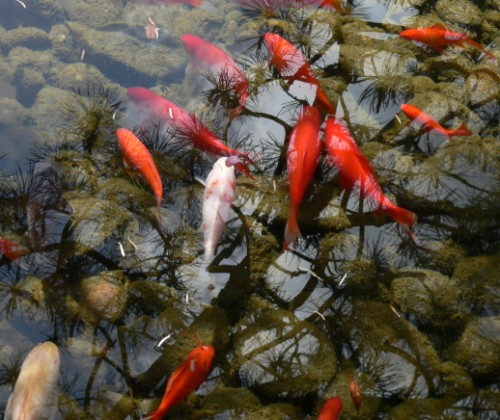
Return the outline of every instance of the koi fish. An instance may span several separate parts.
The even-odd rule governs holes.
[[[334,117],[328,117],[326,121],[325,136],[325,142],[329,156],[329,164],[335,164],[339,172],[340,178],[340,184],[343,189],[351,190],[358,184],[361,199],[367,196],[375,203],[379,211],[393,219],[407,230],[412,239],[416,239],[410,229],[417,223],[417,217],[413,212],[396,206],[386,197],[377,181],[374,171],[369,162],[359,149],[355,141],[351,136],[347,128]]]
[[[0,237],[0,254],[1,254],[11,261],[29,253],[30,252],[28,249],[17,243]]]
[[[342,400],[338,397],[333,397],[326,401],[321,410],[317,420],[337,420],[339,416],[342,409]]]
[[[151,420],[161,420],[170,408],[186,399],[192,391],[196,390],[205,380],[210,370],[215,354],[215,348],[211,345],[201,344],[190,352],[182,364],[173,372],[168,381],[163,398],[158,408],[147,418]]]
[[[216,246],[224,228],[230,216],[230,210],[235,194],[235,175],[234,166],[237,162],[238,158],[233,156],[228,158],[224,157],[217,160],[207,178],[203,201],[202,214],[202,227],[204,234],[204,241],[205,261],[208,263],[213,257]]]
[[[467,127],[465,122],[461,124],[458,128],[453,130],[444,128],[436,121],[423,111],[416,107],[410,104],[402,104],[401,109],[407,116],[410,120],[408,124],[415,120],[415,121],[419,123],[424,131],[427,132],[434,130],[443,135],[451,137],[454,136],[469,136],[473,134]]]
[[[179,139],[190,143],[197,148],[212,156],[238,156],[242,160],[234,166],[243,173],[248,177],[254,179],[245,161],[253,163],[247,153],[231,148],[226,145],[214,134],[209,130],[207,126],[194,115],[173,103],[145,88],[139,87],[127,88],[127,96],[136,106],[150,115],[158,121],[165,122],[169,124],[173,129],[175,134]]]
[[[143,179],[147,182],[154,193],[157,203],[157,217],[160,222],[161,220],[160,210],[163,192],[161,179],[154,161],[153,158],[148,150],[140,140],[136,137],[134,133],[127,129],[123,128],[119,128],[116,132],[116,134],[120,148],[123,154],[123,159],[125,166],[128,166],[139,173]]]
[[[5,411],[5,420],[38,419],[54,419],[57,408],[57,383],[59,375],[60,363],[60,357],[58,348],[53,342],[45,342],[34,347],[26,357],[22,365],[12,393],[9,397]]]
[[[362,399],[362,394],[359,386],[357,382],[351,376],[349,387],[351,399],[354,407],[358,413],[361,407]]]
[[[230,56],[224,51],[209,42],[191,34],[183,34],[180,38],[186,49],[194,62],[205,71],[213,73],[218,79],[221,86],[235,92],[239,99],[238,101],[239,105],[230,112],[230,118],[232,119],[239,115],[242,111],[249,94],[249,88],[248,81],[242,71]]]
[[[321,141],[319,135],[321,123],[321,118],[318,110],[315,107],[307,106],[302,109],[297,122],[290,135],[290,141],[287,153],[287,164],[290,193],[291,208],[285,229],[283,250],[287,250],[292,243],[301,235],[297,221],[298,208],[308,185],[315,171],[321,151]]]
[[[489,58],[494,60],[495,56],[478,43],[468,38],[467,33],[459,33],[447,30],[443,24],[438,23],[430,27],[408,29],[400,32],[400,36],[410,41],[415,41],[431,47],[442,54],[445,48],[452,44],[464,47],[464,43],[467,43],[483,51]]]
[[[334,114],[335,110],[329,102],[326,94],[320,85],[314,74],[312,67],[304,55],[293,45],[288,41],[275,33],[265,33],[264,40],[271,55],[272,62],[280,76],[291,84],[295,81],[305,82],[316,87],[316,93],[315,104],[328,114]]]

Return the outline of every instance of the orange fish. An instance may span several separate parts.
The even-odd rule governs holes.
[[[290,141],[287,154],[287,165],[290,190],[291,208],[288,220],[285,228],[283,249],[287,250],[289,246],[301,235],[297,221],[298,208],[308,185],[316,169],[322,146],[319,134],[321,123],[321,118],[317,109],[311,106],[307,106],[302,109],[297,122],[290,135]]]
[[[453,130],[447,129],[441,126],[438,122],[433,119],[427,114],[418,108],[412,105],[408,104],[402,104],[401,107],[402,111],[407,115],[410,120],[408,124],[414,120],[420,124],[422,128],[425,132],[430,132],[431,130],[435,130],[441,134],[451,137],[454,136],[469,136],[473,134],[466,126],[465,122],[461,124],[461,126]]]
[[[200,343],[200,345],[191,351],[181,365],[173,372],[168,381],[165,393],[159,406],[155,411],[148,419],[155,420],[161,420],[170,408],[186,399],[192,391],[196,390],[205,380],[210,370],[215,354],[215,348],[211,345],[205,345]]]
[[[495,59],[494,55],[486,50],[482,45],[468,38],[468,34],[454,32],[447,30],[445,26],[439,23],[430,27],[424,28],[415,28],[402,31],[399,35],[407,40],[419,42],[433,48],[440,53],[443,53],[445,48],[452,44],[464,47],[464,43],[467,43],[481,50],[491,59]]]
[[[339,416],[342,409],[342,400],[338,397],[332,397],[324,404],[321,410],[317,420],[337,420]]]
[[[359,386],[357,382],[351,376],[349,387],[350,391],[351,399],[353,403],[354,407],[358,413],[361,407],[362,399],[362,394]]]
[[[348,190],[352,190],[356,184],[359,189],[361,198],[368,196],[375,204],[380,211],[393,219],[405,228],[413,239],[416,239],[410,229],[417,223],[417,217],[413,212],[394,205],[384,194],[377,180],[374,172],[369,162],[359,149],[355,141],[351,136],[347,128],[334,117],[328,117],[326,121],[325,136],[325,141],[329,156],[329,164],[335,164],[339,172],[341,187]]]
[[[11,261],[29,253],[30,251],[21,245],[17,243],[0,237],[0,254],[1,254]]]
[[[326,94],[320,85],[314,74],[312,67],[304,55],[293,45],[288,41],[275,33],[266,33],[264,36],[265,43],[272,56],[272,61],[279,75],[290,83],[297,81],[308,83],[316,87],[316,96],[314,104],[318,106],[323,111],[328,114],[334,114],[335,110],[329,102]]]
[[[233,90],[238,96],[238,100],[239,106],[230,112],[230,119],[234,118],[242,112],[246,101],[249,95],[249,87],[247,78],[239,67],[227,53],[209,42],[191,34],[183,34],[180,38],[185,47],[192,59],[203,71],[207,71],[212,73],[227,86],[229,90]]]
[[[157,202],[157,216],[159,221],[161,221],[160,209],[163,191],[161,179],[154,161],[149,151],[140,140],[136,137],[134,133],[127,129],[123,128],[120,128],[115,132],[123,155],[124,164],[129,167],[138,172],[141,176],[149,185],[153,191]]]
[[[243,160],[234,166],[248,177],[253,178],[247,165],[243,161],[252,162],[247,153],[229,147],[225,144],[216,135],[211,132],[207,126],[194,115],[173,103],[145,88],[139,87],[127,88],[127,96],[140,110],[145,112],[158,121],[165,122],[171,126],[174,130],[175,135],[182,140],[192,143],[197,148],[205,152],[210,155],[219,157],[230,156],[238,156]]]

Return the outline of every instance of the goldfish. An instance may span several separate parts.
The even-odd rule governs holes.
[[[287,250],[289,246],[301,235],[298,224],[297,219],[298,208],[308,185],[312,177],[317,166],[322,147],[319,135],[321,123],[321,118],[319,112],[315,107],[309,106],[305,106],[302,110],[295,126],[290,135],[290,141],[287,153],[287,162],[291,207],[288,220],[285,228],[283,249]]]
[[[178,368],[173,372],[168,381],[163,398],[159,406],[148,418],[151,420],[161,420],[170,408],[186,399],[192,391],[196,390],[205,380],[210,371],[213,360],[215,356],[215,348],[211,345],[207,345],[200,342],[198,346],[190,352],[186,358]]]
[[[231,206],[235,196],[235,175],[234,166],[237,162],[237,157],[222,157],[217,160],[207,178],[203,201],[202,214],[202,227],[204,234],[204,242],[205,260],[207,263],[213,258],[214,252],[225,225],[229,219]]]
[[[249,94],[249,86],[247,78],[239,67],[230,56],[229,54],[209,42],[191,34],[183,34],[180,38],[184,46],[190,55],[193,62],[204,71],[211,72],[216,76],[223,86],[227,85],[228,90],[234,91],[238,97],[238,106],[230,112],[230,118],[232,119],[241,114]]]
[[[148,150],[140,140],[136,137],[134,133],[127,129],[123,128],[119,128],[116,132],[116,136],[121,150],[122,150],[124,163],[127,166],[138,172],[141,176],[149,185],[153,191],[157,202],[157,216],[159,221],[161,221],[160,211],[163,191],[161,179],[153,158]]]
[[[1,254],[11,261],[29,253],[30,251],[21,245],[15,242],[0,237],[0,254]]]
[[[318,81],[314,75],[312,67],[304,55],[295,46],[285,39],[278,35],[273,33],[265,33],[264,40],[271,55],[272,62],[280,76],[291,84],[295,81],[305,82],[316,87],[316,96],[314,104],[318,106],[322,111],[328,114],[334,114],[335,110],[330,103],[325,92],[321,87]]]
[[[415,41],[431,47],[440,53],[443,53],[445,48],[452,44],[464,47],[464,43],[467,43],[483,51],[489,58],[494,60],[495,56],[478,43],[468,38],[467,33],[459,33],[447,30],[445,26],[439,23],[438,23],[430,27],[424,28],[415,28],[402,31],[399,35],[404,38],[410,41]]]
[[[333,397],[326,401],[321,410],[317,420],[337,420],[339,416],[342,409],[342,400],[338,397]]]
[[[443,135],[450,136],[448,137],[457,136],[469,136],[473,134],[466,126],[465,122],[461,124],[458,128],[453,130],[447,129],[441,126],[438,122],[433,119],[427,114],[418,108],[410,104],[402,104],[401,107],[402,110],[407,116],[410,120],[408,124],[414,120],[420,124],[425,132],[430,132],[432,129]]]
[[[167,122],[173,129],[176,136],[180,139],[191,143],[195,147],[212,156],[237,156],[241,158],[240,162],[236,164],[236,168],[245,174],[248,178],[253,178],[247,165],[244,161],[252,162],[247,153],[229,147],[225,144],[214,134],[209,130],[207,126],[194,115],[173,103],[145,88],[139,87],[132,87],[127,90],[127,96],[138,108],[147,113],[158,121],[163,122]]]
[[[325,142],[329,157],[329,163],[335,165],[339,172],[340,180],[340,184],[343,189],[351,190],[358,184],[361,199],[368,196],[382,213],[390,217],[406,229],[410,236],[415,239],[414,234],[409,230],[417,223],[417,217],[413,212],[394,205],[384,194],[376,178],[374,171],[369,162],[359,149],[355,141],[351,136],[348,130],[340,121],[333,117],[328,117],[326,121],[325,134]]]
[[[12,393],[9,397],[5,411],[5,420],[40,419],[54,419],[57,407],[57,384],[59,375],[60,363],[60,356],[58,348],[53,342],[46,342],[37,345],[30,352],[24,360]]]

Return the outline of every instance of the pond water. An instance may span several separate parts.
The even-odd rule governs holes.
[[[157,409],[170,376],[200,340],[215,347],[215,358],[201,387],[167,413],[170,419],[314,419],[329,398],[339,396],[343,405],[340,418],[391,419],[428,418],[495,419],[500,411],[500,175],[499,83],[500,7],[498,1],[404,0],[332,1],[228,0],[194,1],[142,0],[1,0],[0,11],[0,412],[3,416],[23,361],[33,348],[60,363],[34,361],[41,370],[32,391],[44,393],[55,418],[140,419]],[[212,258],[204,258],[203,210],[205,182],[217,158],[239,152],[233,204],[227,217],[216,209],[214,223],[226,222]],[[162,182],[160,209],[149,183],[125,166],[115,132],[120,126],[134,131],[152,154]],[[442,53],[399,36],[401,30],[443,24],[451,31],[464,32],[488,52],[469,43],[451,46]],[[223,139],[210,154],[189,143],[194,133],[181,124],[183,111],[170,104],[161,111],[131,93],[133,87],[146,88],[196,116],[195,129]],[[243,72],[218,78],[221,65],[210,46],[202,49],[201,58],[191,58],[180,38],[190,32],[228,53]],[[452,135],[422,127],[421,114],[413,121],[400,109],[403,103],[414,105],[450,131],[465,124],[471,133]],[[273,60],[265,33],[279,34],[300,52]],[[321,118],[319,159],[311,158],[319,130],[298,122],[311,104]],[[285,226],[296,200],[301,236],[285,250]],[[346,149],[328,150],[330,122],[342,125]],[[358,412],[350,395],[352,379],[359,385],[363,400]],[[299,166],[292,157],[300,138],[306,138]],[[415,213],[418,223],[398,222],[398,215]],[[234,88],[240,74],[248,84]],[[225,143],[235,152],[218,152]],[[34,346],[50,340],[54,346]]]

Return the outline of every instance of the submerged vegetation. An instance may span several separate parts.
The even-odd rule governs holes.
[[[168,8],[139,2],[75,1],[71,7],[47,0],[34,2],[8,23],[11,1],[0,4],[0,83],[14,87],[15,94],[0,96],[0,140],[15,143],[19,122],[30,127],[34,140],[16,161],[9,148],[0,159],[0,354],[0,409],[4,411],[23,358],[38,342],[51,341],[60,348],[61,364],[56,418],[140,418],[156,410],[168,379],[195,345],[181,330],[197,331],[203,342],[214,346],[216,355],[205,385],[170,411],[172,418],[315,418],[326,401],[335,395],[342,400],[342,418],[470,417],[493,420],[499,410],[500,286],[497,273],[500,262],[500,141],[497,62],[472,45],[446,49],[443,54],[415,44],[397,35],[406,27],[424,27],[439,23],[468,35],[497,57],[500,38],[495,2],[481,2],[481,10],[468,1],[332,1],[291,7],[283,1],[214,0],[208,9],[176,4]],[[301,108],[313,104],[320,88],[374,170],[381,189],[391,202],[418,215],[413,237],[356,188],[345,188],[341,168],[332,164],[325,147],[300,204],[298,222],[303,236],[286,252],[282,247],[290,204],[287,151]],[[231,216],[210,264],[204,264],[202,222],[203,182],[216,159],[192,146],[161,120],[132,105],[123,87],[143,86],[193,112],[201,123],[232,149],[243,151],[253,177],[238,175]],[[249,95],[239,115],[230,113],[241,103],[229,73],[184,70],[188,60],[178,38],[189,31],[230,52],[248,80]],[[156,198],[146,182],[124,166],[115,131],[126,125],[150,150],[163,183],[163,199],[158,216]],[[312,67],[317,86],[305,77],[293,80],[271,62],[264,35],[272,31],[295,45]],[[446,136],[410,120],[399,107],[409,102],[447,129],[457,129],[464,122],[473,135]],[[149,39],[142,33],[150,15],[159,26],[159,39]],[[363,394],[361,407],[355,406],[348,391],[353,377]],[[166,333],[170,339],[156,346]]]

